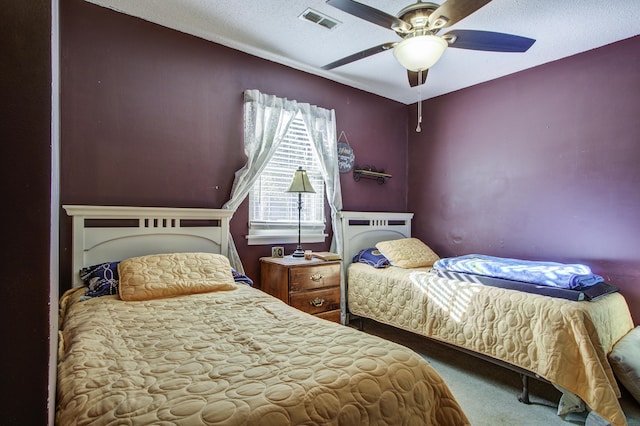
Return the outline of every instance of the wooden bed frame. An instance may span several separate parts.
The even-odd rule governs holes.
[[[64,205],[66,213],[73,218],[72,265],[74,288],[83,285],[78,273],[82,267],[104,262],[118,261],[130,257],[173,252],[208,252],[227,255],[229,240],[229,223],[234,211],[221,209],[206,209],[151,207]]]

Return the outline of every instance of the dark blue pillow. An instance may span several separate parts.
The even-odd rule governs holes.
[[[87,287],[83,300],[94,297],[98,297],[108,295],[118,294],[118,282],[119,278],[118,273],[118,266],[119,262],[109,262],[82,268],[80,271],[80,277]]]
[[[235,282],[238,282],[246,284],[246,285],[253,286],[253,282],[249,277],[245,275],[240,273],[233,268],[232,267],[231,271]]]
[[[374,248],[370,248],[359,251],[359,253],[355,255],[352,261],[366,264],[371,266],[375,268],[385,268],[391,266],[389,261],[378,249]]]

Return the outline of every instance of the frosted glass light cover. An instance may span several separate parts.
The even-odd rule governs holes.
[[[431,35],[420,35],[406,38],[395,47],[393,51],[394,55],[400,64],[408,70],[415,71],[426,70],[436,63],[444,52],[448,44],[442,37]]]

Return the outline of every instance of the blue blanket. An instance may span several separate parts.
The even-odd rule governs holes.
[[[441,259],[434,263],[433,267],[437,269],[468,273],[526,282],[554,287],[569,289],[579,289],[589,287],[604,281],[602,277],[592,273],[589,267],[581,264],[565,264],[553,262],[530,261],[475,254]]]

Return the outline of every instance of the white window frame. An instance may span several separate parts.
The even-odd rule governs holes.
[[[249,245],[289,244],[298,242],[298,194],[286,192],[290,185],[295,171],[299,167],[305,169],[315,193],[302,193],[302,208],[300,212],[300,243],[311,243],[324,242],[327,236],[325,210],[325,184],[322,175],[320,161],[308,133],[300,112],[298,112],[276,152],[249,192],[249,231],[247,237]]]

